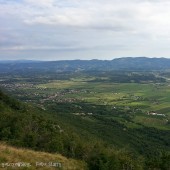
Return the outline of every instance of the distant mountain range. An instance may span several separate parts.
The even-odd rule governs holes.
[[[0,72],[21,71],[38,71],[36,70],[43,71],[53,71],[57,72],[64,71],[88,71],[92,70],[105,71],[117,70],[142,71],[149,71],[154,70],[161,71],[169,70],[170,68],[170,59],[164,58],[156,58],[138,57],[134,58],[130,57],[125,57],[127,58],[118,58],[111,60],[95,60],[97,59],[91,60],[71,60],[51,61],[39,61],[27,60],[7,61],[0,61]]]

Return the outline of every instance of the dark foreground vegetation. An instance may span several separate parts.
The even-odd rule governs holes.
[[[83,125],[84,122],[80,119],[76,117],[66,116],[69,114],[63,114],[55,116],[47,113],[43,111],[21,103],[8,96],[1,91],[0,92],[0,117],[1,115],[0,124],[0,141],[6,141],[12,145],[23,147],[27,147],[32,149],[56,153],[60,153],[65,156],[83,160],[88,164],[88,168],[93,170],[102,169],[155,169],[168,170],[170,166],[169,139],[168,132],[164,132],[151,128],[144,128],[127,132],[121,129],[126,128],[118,122],[106,120],[100,116],[93,119],[98,122],[94,125],[90,124]],[[122,149],[115,148],[113,144],[115,141],[121,145],[128,143],[137,148],[131,150],[131,147],[122,147]],[[108,138],[109,142],[106,142]]]

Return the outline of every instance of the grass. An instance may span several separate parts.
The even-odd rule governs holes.
[[[169,128],[167,124],[166,118],[164,118],[157,116],[152,117],[150,116],[140,116],[142,115],[138,116],[140,115],[136,116],[134,119],[134,122],[139,123],[141,123],[145,125],[145,126],[158,128],[164,130],[169,130]]]
[[[77,86],[78,84],[78,86],[86,84],[85,82],[77,81],[70,81],[66,80],[64,81],[58,80],[54,80],[56,81],[52,81],[50,82],[45,84],[41,84],[37,85],[37,88],[41,88],[44,89],[48,88],[51,89],[49,88],[60,89],[64,89],[69,88],[75,86]]]
[[[57,169],[62,170],[83,170],[87,169],[86,165],[84,162],[72,159],[69,159],[59,154],[52,154],[43,152],[39,152],[31,150],[25,149],[21,149],[14,147],[12,147],[6,144],[1,142],[0,145],[0,169],[17,169],[19,168],[17,167],[15,168],[10,167],[6,168],[3,168],[4,163],[16,163],[20,162],[29,164],[30,166],[26,168],[27,167],[19,167],[21,170],[27,169],[32,170],[38,169],[49,170]],[[41,166],[37,166],[35,165],[41,162],[46,163],[47,163],[47,165]],[[48,165],[49,162],[53,163],[54,166],[52,168],[52,164],[50,164],[51,166]]]

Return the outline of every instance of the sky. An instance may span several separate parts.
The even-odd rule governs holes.
[[[84,59],[96,59],[109,60],[120,57],[135,57],[139,56],[156,57],[165,57],[170,58],[170,0],[88,0],[82,1],[84,0],[0,0],[0,60],[14,60],[18,59],[41,60],[61,60]]]

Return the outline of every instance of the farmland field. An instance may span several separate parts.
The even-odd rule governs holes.
[[[4,83],[8,81],[8,77],[2,77],[1,86],[7,87],[6,89],[12,92],[20,99],[26,102],[35,103],[39,107],[44,109],[48,108],[52,105],[59,103],[69,103],[74,107],[74,111],[80,112],[84,113],[84,110],[76,107],[76,105],[82,104],[99,105],[105,107],[107,107],[107,111],[103,114],[108,115],[112,114],[112,118],[116,119],[123,116],[120,114],[114,114],[114,110],[123,112],[125,116],[129,117],[133,123],[123,123],[130,127],[136,127],[135,123],[139,123],[151,127],[155,127],[161,129],[170,129],[169,121],[170,117],[170,109],[169,105],[170,101],[170,86],[168,81],[164,82],[152,82],[148,81],[136,83],[132,82],[128,83],[121,83],[113,82],[109,80],[109,76],[102,77],[91,75],[85,75],[81,74],[75,77],[73,73],[71,76],[65,80],[56,79],[48,80],[44,79],[44,77],[40,78],[39,82],[29,81],[28,80],[29,77],[15,77],[11,83]],[[154,112],[158,114],[162,114],[162,116],[154,115],[147,115],[147,113],[152,113],[150,112]],[[93,112],[93,110],[89,110],[89,112]],[[88,119],[91,120],[90,116]],[[46,76],[48,77],[48,73]]]

